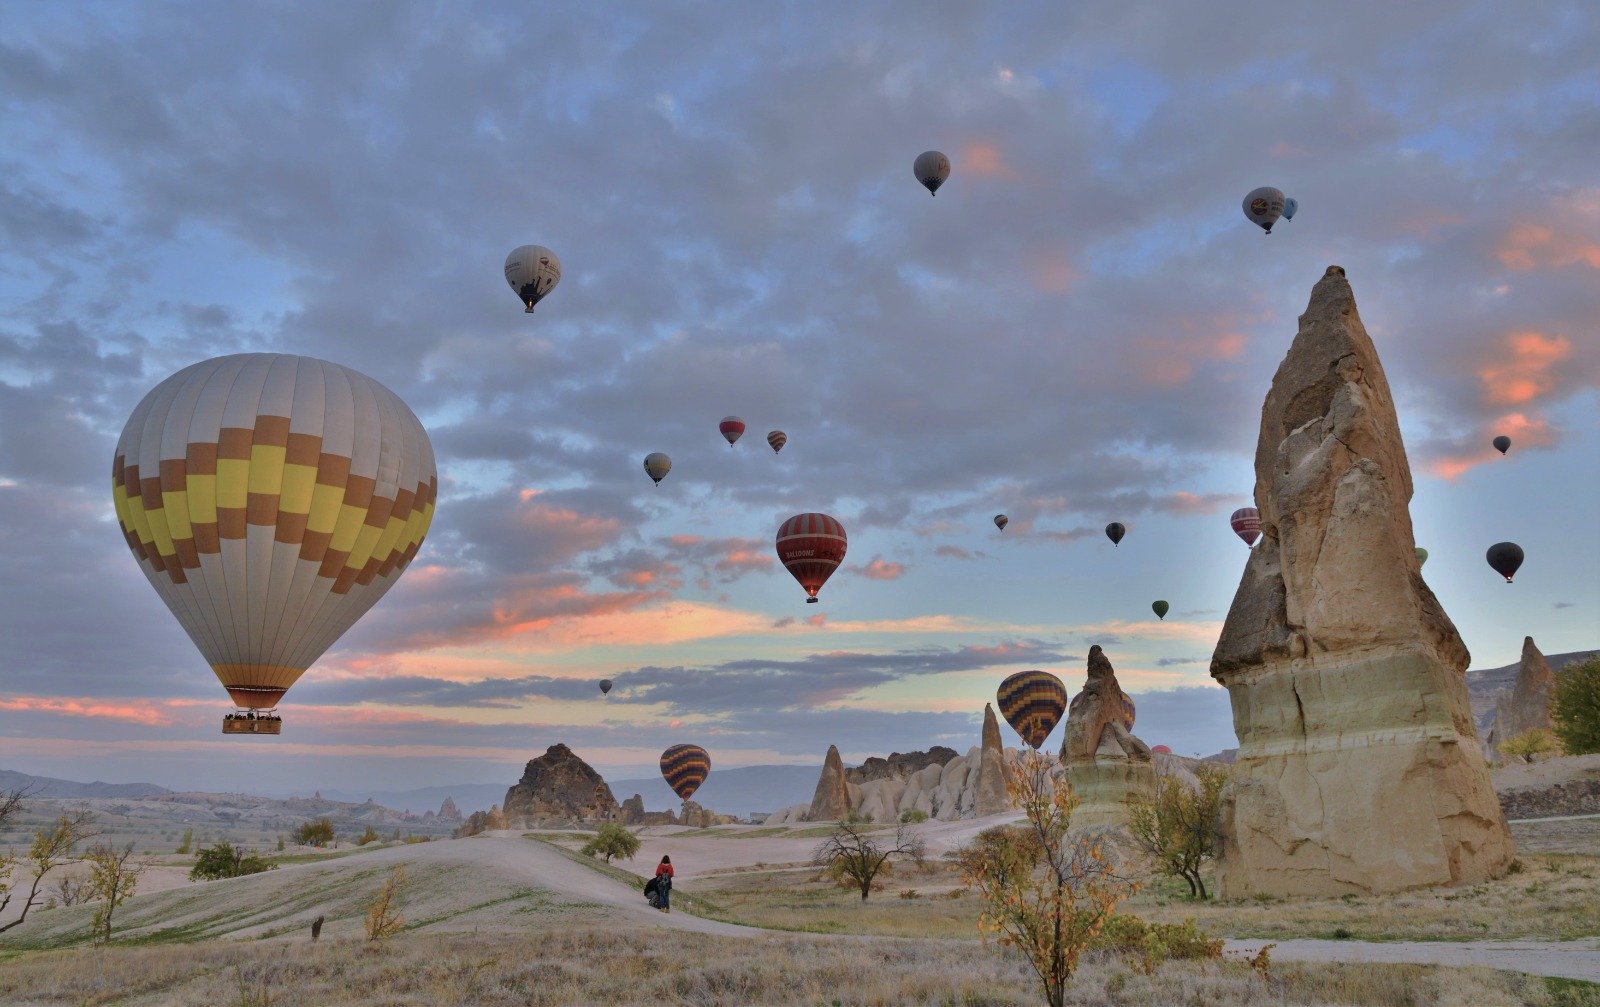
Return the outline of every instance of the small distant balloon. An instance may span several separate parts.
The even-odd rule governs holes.
[[[653,452],[645,457],[643,464],[644,469],[657,486],[671,470],[672,464],[670,457],[663,452]]]
[[[1152,610],[1162,621],[1170,609],[1169,603],[1164,600],[1157,600],[1152,603]]]
[[[994,523],[999,530],[1004,531],[1004,530],[1009,522],[1007,515],[1003,514],[998,514],[993,519]]]
[[[525,305],[525,313],[533,313],[535,305],[551,292],[561,279],[561,262],[551,249],[541,245],[522,245],[509,253],[504,264],[504,274],[508,283]]]
[[[1157,754],[1168,755],[1172,754],[1172,749],[1168,746],[1164,744],[1159,744],[1152,747],[1151,750],[1152,754]]]
[[[739,417],[730,415],[722,419],[719,424],[719,430],[731,447],[741,437],[746,428],[744,421]]]
[[[781,451],[788,439],[786,434],[780,430],[776,430],[769,432],[766,438],[767,442],[775,454]]]
[[[1503,455],[1507,453],[1512,443],[1511,439],[1507,436],[1501,435],[1495,437],[1492,442],[1493,446]]]
[[[607,694],[611,691],[613,684],[612,680],[608,679],[602,679],[599,683],[599,688],[603,695]]]
[[[1500,542],[1487,549],[1486,559],[1491,568],[1504,577],[1507,583],[1512,583],[1512,577],[1524,562],[1524,553],[1520,546],[1511,542]]]
[[[1297,200],[1291,197],[1286,197],[1282,217],[1286,221],[1292,220],[1298,208]]]
[[[1273,187],[1261,187],[1253,190],[1245,196],[1242,205],[1243,212],[1250,221],[1261,227],[1269,235],[1273,225],[1284,212],[1286,197],[1282,191]]]
[[[929,190],[931,195],[936,195],[936,190],[950,177],[951,165],[949,158],[941,152],[934,150],[924,152],[917,157],[914,164],[914,173],[917,180]]]
[[[1126,528],[1121,522],[1112,522],[1105,527],[1105,535],[1117,546],[1124,537],[1126,533]]]
[[[1253,546],[1260,535],[1260,522],[1259,511],[1253,507],[1244,507],[1234,511],[1230,517],[1230,526],[1237,536],[1244,541],[1247,546]]]
[[[1415,547],[1415,554],[1419,564],[1419,568],[1426,564],[1429,554],[1425,548],[1420,547]]]

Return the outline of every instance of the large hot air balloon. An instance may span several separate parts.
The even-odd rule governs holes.
[[[1252,546],[1260,535],[1260,519],[1258,510],[1253,507],[1244,507],[1234,511],[1230,517],[1230,525],[1235,534],[1244,541],[1247,546]]]
[[[1507,453],[1512,442],[1508,436],[1500,435],[1493,438],[1492,445],[1503,455]]]
[[[662,777],[682,800],[688,801],[703,782],[710,770],[709,754],[701,747],[690,744],[676,744],[665,750],[659,760]]]
[[[1105,535],[1117,546],[1126,534],[1126,528],[1121,522],[1112,522],[1105,527]]]
[[[781,451],[787,441],[787,436],[782,430],[775,430],[768,433],[766,440],[775,454]]]
[[[1297,200],[1291,197],[1286,197],[1284,203],[1284,207],[1282,219],[1286,221],[1291,221],[1294,217],[1298,208]]]
[[[994,523],[999,530],[1004,531],[1009,522],[1009,518],[1004,514],[997,514],[993,519]]]
[[[807,603],[816,603],[818,591],[842,562],[848,549],[845,529],[836,519],[822,513],[804,513],[788,518],[778,529],[775,542],[778,558],[807,592]]]
[[[746,427],[744,422],[740,417],[730,415],[721,420],[719,426],[720,431],[731,447],[742,436]]]
[[[936,195],[936,191],[949,177],[951,169],[951,162],[945,154],[935,150],[928,150],[919,155],[914,162],[914,173],[917,180],[929,190],[931,195]]]
[[[1415,547],[1415,554],[1418,561],[1419,569],[1426,563],[1429,555],[1428,551],[1424,548],[1420,547]]]
[[[550,293],[561,279],[561,265],[559,259],[552,250],[541,245],[522,245],[510,252],[505,260],[504,271],[506,280],[524,304],[526,313],[533,313],[537,303]]]
[[[653,452],[646,456],[643,463],[644,469],[657,486],[671,470],[672,464],[670,457],[663,452]]]
[[[997,700],[1001,713],[1026,744],[1036,750],[1042,745],[1060,719],[1067,706],[1068,697],[1064,684],[1055,675],[1039,670],[1029,670],[1016,673],[1003,680],[997,692]]]
[[[1488,563],[1495,571],[1503,576],[1507,583],[1512,583],[1513,576],[1525,560],[1523,551],[1517,544],[1509,542],[1501,542],[1490,547],[1487,551],[1486,558]]]
[[[599,683],[599,688],[603,695],[608,694],[611,690],[613,686],[612,680],[608,679],[602,679]]]
[[[405,403],[379,382],[343,366],[307,357],[256,352],[220,357],[192,365],[163,380],[137,405],[118,442],[113,465],[113,496],[118,522],[142,570],[243,712],[224,719],[224,733],[280,733],[281,721],[270,712],[299,677],[394,584],[420,547],[434,514],[437,477],[429,436]]]
[[[1243,211],[1249,220],[1261,227],[1269,234],[1273,225],[1277,221],[1284,211],[1286,197],[1281,190],[1271,187],[1261,187],[1253,190],[1245,196],[1242,205]]]
[[[1152,603],[1152,610],[1162,621],[1170,609],[1169,603],[1164,600],[1157,600]]]

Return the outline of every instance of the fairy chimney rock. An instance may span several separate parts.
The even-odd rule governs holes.
[[[1085,684],[1069,704],[1068,717],[1059,757],[1079,802],[1072,821],[1079,826],[1121,827],[1125,823],[1130,800],[1154,792],[1156,781],[1150,748],[1131,733],[1135,717],[1134,705],[1121,688],[1111,664],[1101,647],[1095,644],[1089,651]]]
[[[836,745],[830,745],[819,780],[817,784],[807,817],[808,821],[841,821],[848,818],[851,808],[851,800],[841,756]]]
[[[564,821],[569,822],[612,818],[618,807],[613,795],[599,774],[565,745],[559,743],[549,747],[544,755],[529,761],[519,782],[507,790],[503,814],[513,828],[544,822]]]
[[[1470,657],[1454,626],[1420,575],[1408,507],[1413,485],[1390,390],[1342,268],[1331,265],[1317,285],[1264,403],[1255,467],[1262,538],[1251,552],[1213,656],[1210,673],[1229,690],[1240,749],[1223,805],[1219,887],[1224,897],[1385,892],[1495,877],[1511,863],[1512,843],[1477,745],[1463,676]]]
[[[985,708],[975,795],[973,799],[975,814],[980,817],[1003,813],[1011,809],[1006,787],[1006,771],[1005,754],[997,721],[992,705],[986,703]]]
[[[1531,636],[1525,638],[1515,685],[1509,695],[1502,693],[1497,700],[1495,717],[1488,741],[1492,748],[1527,730],[1551,730],[1550,703],[1558,678]]]

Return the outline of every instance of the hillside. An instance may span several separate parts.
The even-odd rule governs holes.
[[[810,803],[821,768],[820,760],[816,765],[766,765],[713,770],[693,797],[696,802],[716,812],[744,817],[755,811],[770,812],[799,803]],[[643,797],[645,809],[655,811],[676,811],[682,802],[659,776],[643,778],[630,778],[607,781],[619,803],[637,793]]]
[[[126,783],[118,784],[99,782],[83,783],[0,769],[0,790],[25,789],[37,798],[140,798],[173,793],[166,788],[147,783]]]

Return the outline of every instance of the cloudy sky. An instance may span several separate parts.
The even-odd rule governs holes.
[[[1103,644],[1140,708],[1139,735],[1190,753],[1233,745],[1228,705],[1206,665],[1246,556],[1226,517],[1249,498],[1260,404],[1313,284],[1330,262],[1345,266],[1394,388],[1417,485],[1412,509],[1430,580],[1482,668],[1513,662],[1527,633],[1549,653],[1600,645],[1600,173],[1600,21],[1589,4],[1220,4],[1167,14],[1123,3],[1018,5],[1003,14],[970,4],[461,4],[5,4],[0,21],[0,766],[38,773],[214,789],[363,788],[503,780],[556,740],[613,774],[649,772],[665,744],[695,740],[722,766],[817,761],[832,742],[850,759],[942,743],[966,749],[1001,676],[1026,668],[1052,668],[1077,688],[1090,644]],[[195,360],[246,349],[312,354],[362,370],[400,393],[430,429],[442,479],[434,529],[406,577],[289,695],[280,739],[221,738],[226,696],[124,548],[109,499],[112,446],[134,404],[160,379]],[[812,607],[771,554],[780,520],[806,509],[834,513],[850,531],[847,563]],[[537,313],[525,316],[500,273],[508,249],[535,241],[558,251],[565,275]],[[1242,195],[1275,184],[1300,200],[1300,215],[1265,237],[1240,214]],[[911,160],[928,147],[950,154],[955,171],[935,200],[912,179]],[[1511,588],[1486,568],[1483,550],[1503,538],[1521,542],[1529,560]],[[655,449],[672,454],[673,474],[654,489],[639,462]],[[733,450],[716,433],[725,413],[746,418],[752,432]],[[1100,532],[1111,519],[1131,528],[1118,550]],[[791,439],[776,457],[762,441],[776,427]],[[1488,446],[1498,432],[1516,441],[1505,459]]]

